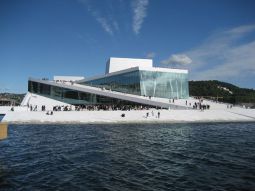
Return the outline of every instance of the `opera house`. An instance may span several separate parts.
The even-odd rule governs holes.
[[[53,80],[29,78],[28,85],[28,92],[23,101],[22,105],[36,104],[40,105],[44,104],[57,105],[61,104],[80,105],[121,104],[119,105],[146,105],[154,107],[169,108],[172,106],[171,102],[162,101],[160,100],[173,99],[186,99],[189,97],[188,78],[188,70],[187,70],[153,67],[153,61],[149,59],[115,58],[111,57],[106,64],[106,70],[104,75],[97,76],[88,78],[76,76],[54,76]]]

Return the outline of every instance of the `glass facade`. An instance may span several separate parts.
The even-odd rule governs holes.
[[[189,97],[188,78],[188,74],[186,73],[159,72],[157,71],[141,71],[137,70],[137,71],[130,72],[111,76],[109,76],[94,80],[84,82],[83,84],[98,87],[102,87],[108,89],[125,93],[155,97],[168,98],[173,98],[184,99]]]
[[[122,74],[111,76],[106,77],[94,80],[88,81],[85,82],[84,85],[88,85],[107,89],[112,89],[110,90],[126,93],[138,95],[141,95],[140,86],[140,78],[139,71],[133,71],[135,72],[130,72]]]
[[[171,98],[184,99],[189,97],[188,84],[188,74],[182,73],[159,72],[150,71],[140,71],[140,83],[141,95],[156,97],[167,98]]]
[[[61,87],[49,85],[42,83],[31,81],[29,79],[28,84],[28,90],[29,92],[44,96],[53,99],[70,104],[75,105],[95,105],[99,104],[112,105],[134,105],[138,106],[143,105],[137,103],[125,101],[126,100],[121,100],[104,96],[83,92],[78,91]]]

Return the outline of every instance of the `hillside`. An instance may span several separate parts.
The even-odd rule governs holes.
[[[240,88],[236,86],[229,83],[222,82],[214,80],[212,81],[191,81],[189,82],[189,86],[190,96],[202,96],[206,97],[207,96],[212,98],[210,99],[217,99],[217,96],[219,101],[236,104],[243,103],[255,103],[255,90],[251,89],[244,88]]]

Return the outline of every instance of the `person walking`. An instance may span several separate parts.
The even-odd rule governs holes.
[[[158,112],[158,118],[160,118],[160,112]]]

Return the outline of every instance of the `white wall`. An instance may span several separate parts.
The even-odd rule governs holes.
[[[111,57],[106,64],[106,74],[130,68],[136,67],[151,68],[153,65],[153,61],[150,59],[142,59],[124,58],[117,58]]]

